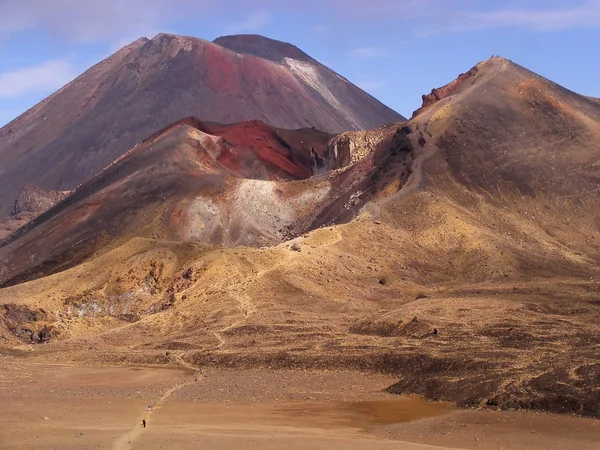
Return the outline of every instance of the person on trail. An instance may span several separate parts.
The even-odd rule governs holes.
[[[142,419],[142,424],[145,429],[146,427],[146,420],[144,419]]]

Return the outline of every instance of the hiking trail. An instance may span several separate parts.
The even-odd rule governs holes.
[[[149,426],[151,421],[150,419],[175,392],[184,387],[196,383],[196,377],[201,382],[202,375],[202,371],[188,363],[179,354],[175,354],[174,357],[178,363],[180,365],[187,369],[191,369],[195,371],[194,380],[177,383],[166,391],[164,393],[153,406],[152,411],[145,410],[143,414],[137,418],[132,428],[126,432],[123,436],[116,440],[113,446],[113,450],[129,450],[133,449],[133,444],[136,438],[138,438],[145,429],[142,425],[142,419],[146,419],[146,425]]]

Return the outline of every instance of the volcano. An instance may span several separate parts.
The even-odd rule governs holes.
[[[277,244],[330,221],[342,221],[354,215],[361,200],[348,200],[354,189],[375,191],[369,176],[375,165],[388,165],[386,171],[402,170],[408,161],[407,141],[394,125],[368,134],[389,136],[384,145],[394,149],[372,160],[366,157],[358,164],[347,137],[336,137],[310,129],[288,130],[278,129],[257,121],[226,125],[203,122],[190,117],[157,132],[129,151],[91,180],[78,188],[62,201],[21,228],[4,240],[0,249],[0,259],[10,263],[0,266],[0,282],[12,284],[47,275],[79,264],[94,253],[107,251],[134,237],[211,243],[222,246]],[[359,173],[347,172],[354,155],[354,163],[366,170]]]
[[[409,121],[395,122],[367,131],[350,131],[334,135],[308,128],[288,131],[256,121],[222,125],[191,118],[154,131],[106,168],[0,244],[0,301],[5,310],[0,337],[7,346],[46,342],[33,351],[69,361],[171,363],[170,351],[176,348],[190,365],[203,366],[368,370],[393,374],[398,380],[388,391],[417,394],[470,407],[524,408],[599,417],[598,379],[600,247],[598,161],[600,157],[600,103],[564,88],[504,58],[493,57],[423,97],[423,105]],[[276,64],[289,58],[301,61],[296,49],[265,47],[258,41],[220,41],[238,54]]]
[[[370,129],[390,122],[404,120],[401,116],[292,45],[259,36],[231,36],[219,38],[213,43],[198,38],[160,34],[152,39],[139,39],[102,61],[1,129],[0,138],[0,219],[9,214],[13,201],[26,183],[33,184],[47,191],[72,189],[89,179],[129,149],[158,130],[186,117],[225,124],[256,120],[281,128],[313,128],[327,132]]]

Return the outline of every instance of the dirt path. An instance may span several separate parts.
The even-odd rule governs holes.
[[[143,433],[144,429],[141,421],[145,418],[147,426],[150,425],[150,419],[155,413],[159,411],[166,401],[176,392],[182,388],[196,383],[197,382],[201,381],[202,371],[196,367],[193,366],[184,360],[181,355],[175,353],[174,358],[177,363],[187,369],[195,371],[194,378],[192,381],[187,381],[176,384],[167,390],[152,407],[152,411],[145,410],[143,414],[139,416],[134,424],[132,429],[116,440],[113,446],[113,450],[129,450],[133,448],[134,441]]]
[[[238,306],[243,316],[238,320],[227,326],[211,333],[219,340],[216,349],[220,349],[225,344],[225,340],[222,336],[223,333],[239,325],[244,322],[253,314],[258,310],[252,302],[247,294],[243,292],[235,292],[238,302]],[[243,279],[248,277],[243,275],[238,268],[235,268],[238,279]],[[259,274],[253,276],[254,279],[258,278]]]
[[[174,354],[174,359],[175,359],[177,363],[185,368],[196,372],[200,375],[202,374],[202,370],[199,368],[192,365],[183,359],[182,356],[184,354]]]

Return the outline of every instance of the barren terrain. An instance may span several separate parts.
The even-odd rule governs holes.
[[[241,371],[209,369],[195,380],[193,371],[185,367],[86,366],[56,365],[37,358],[18,359],[4,355],[0,372],[0,416],[3,426],[0,430],[0,445],[5,449],[61,448],[127,449],[194,448],[224,449],[235,448],[310,448],[331,449],[343,447],[354,450],[377,448],[395,450],[448,449],[593,449],[600,438],[599,421],[532,413],[458,411],[448,404],[425,402],[415,397],[400,397],[384,393],[382,389],[392,381],[389,377],[352,372],[245,370]],[[146,429],[141,426],[142,417],[147,421]]]
[[[116,365],[185,366],[186,376],[171,371],[170,383],[138,397],[143,410],[148,396],[161,405],[145,431],[136,428],[134,444],[148,446],[190,445],[280,447],[283,441],[325,448],[338,446],[420,448],[402,441],[462,448],[595,448],[600,410],[600,302],[600,244],[598,180],[600,106],[500,57],[476,65],[448,86],[435,90],[411,120],[362,133],[345,133],[330,140],[319,156],[349,153],[335,169],[303,180],[259,179],[225,173],[209,151],[207,132],[184,125],[136,149],[2,244],[0,252],[5,265],[0,272],[7,287],[0,289],[0,345],[9,362],[29,374],[36,364],[67,364],[78,370]],[[377,426],[377,407],[349,402],[388,400],[392,394],[419,396],[472,410],[447,412],[447,405],[410,407],[436,417]],[[105,434],[124,446],[127,426]],[[198,367],[206,370],[202,381],[189,381]],[[563,417],[517,411],[524,410],[563,413]],[[88,247],[87,237],[106,239]],[[218,171],[218,183],[204,184]],[[251,392],[261,403],[252,407]]]

